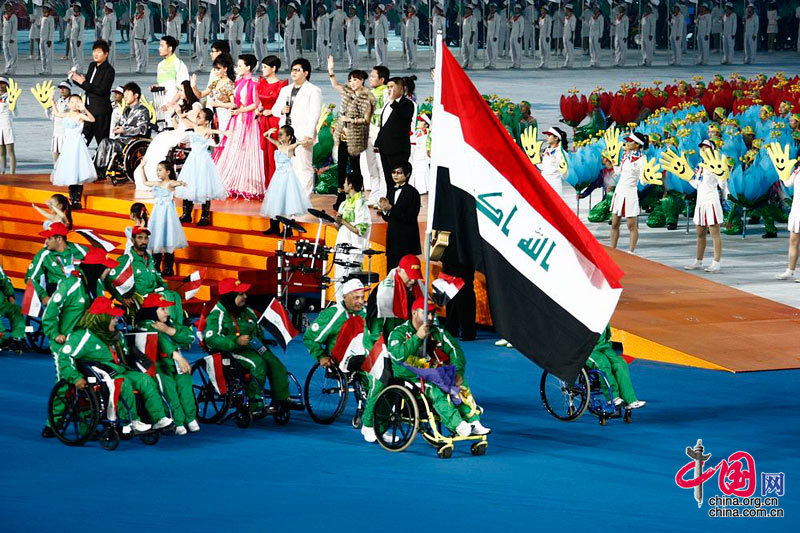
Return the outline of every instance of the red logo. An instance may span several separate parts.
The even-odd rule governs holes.
[[[677,471],[675,481],[678,486],[685,489],[694,489],[694,495],[699,507],[703,504],[702,489],[705,482],[718,474],[718,485],[721,492],[726,496],[751,497],[756,489],[756,474],[755,461],[749,453],[742,451],[738,451],[730,455],[727,459],[723,459],[714,467],[703,469],[704,462],[711,458],[711,454],[704,454],[704,448],[700,439],[694,448],[686,447],[686,453],[692,460]],[[692,477],[686,478],[687,474],[694,472]]]

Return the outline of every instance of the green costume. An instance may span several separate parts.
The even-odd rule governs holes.
[[[322,311],[315,322],[305,331],[303,341],[309,352],[317,361],[324,357],[328,357],[335,345],[343,325],[350,317],[359,316],[366,320],[366,311],[352,312],[347,310],[342,301]],[[383,386],[381,382],[368,373],[358,370],[367,396],[361,424],[365,427],[373,427],[375,401]],[[364,339],[365,348],[368,353],[378,336],[369,343],[367,339],[369,334],[365,330]]]
[[[251,402],[251,410],[261,409],[262,405],[262,392],[265,381],[268,376],[273,403],[285,402],[289,397],[288,371],[283,363],[265,346],[265,351],[260,354],[249,345],[242,346],[236,341],[240,335],[247,335],[265,343],[262,329],[258,324],[258,316],[249,308],[244,308],[239,318],[233,316],[220,301],[208,315],[204,335],[204,342],[209,350],[230,353],[252,376],[247,392]]]
[[[158,357],[156,363],[156,372],[161,384],[161,388],[172,410],[172,417],[176,426],[184,426],[196,419],[197,408],[193,390],[191,373],[179,373],[172,355],[183,347],[187,348],[193,343],[193,334],[191,329],[183,325],[173,326],[176,330],[175,334],[171,336],[154,328],[152,321],[147,320],[138,326],[144,331],[158,333]]]
[[[417,335],[411,320],[405,322],[393,330],[389,337],[388,348],[391,357],[393,374],[396,378],[400,378],[415,382],[419,381],[418,376],[401,364],[411,357],[424,356],[419,353],[424,343]],[[479,414],[471,413],[472,408],[465,403],[454,405],[451,400],[449,395],[436,385],[425,385],[425,395],[431,400],[433,409],[438,413],[444,426],[455,433],[457,427],[462,421],[474,422],[479,420]],[[468,382],[464,376],[466,362],[462,349],[447,331],[437,326],[431,328],[431,337],[437,344],[437,348],[449,357],[449,364],[456,366],[456,374],[463,378],[462,386],[469,388]]]
[[[589,210],[588,221],[594,223],[598,223],[605,222],[611,219],[611,202],[613,195],[613,191],[605,193],[601,201],[596,204]]]
[[[182,324],[184,319],[181,298],[179,294],[167,289],[167,285],[156,268],[152,257],[148,251],[143,258],[132,249],[120,257],[118,266],[110,271],[109,278],[114,279],[124,271],[130,263],[133,270],[135,291],[141,298],[160,289],[161,296],[166,300],[176,304],[169,308],[170,312],[170,317],[175,324]]]
[[[92,302],[83,276],[71,276],[59,282],[46,307],[42,319],[42,326],[44,334],[48,337],[52,353],[57,357],[62,345],[58,344],[55,339],[60,335],[68,336],[77,327],[78,323]],[[95,295],[103,295],[103,283],[98,279]]]
[[[4,317],[9,320],[10,330],[10,339],[24,342],[25,332],[25,322],[21,313],[21,309],[14,301],[15,292],[11,281],[0,266],[0,317]],[[0,334],[5,333],[0,330]],[[6,339],[0,339],[1,342]]]
[[[85,247],[67,241],[64,252],[56,252],[43,248],[35,254],[26,274],[25,282],[31,281],[38,296],[42,301],[53,292],[58,282],[68,277],[74,269],[75,263],[83,259],[87,252]]]
[[[612,348],[610,327],[607,326],[586,362],[587,368],[599,370],[603,372],[611,387],[613,396],[608,399],[621,398],[627,404],[631,404],[637,400],[631,381],[629,368],[627,362]],[[605,383],[601,379],[601,384],[607,397],[608,393]]]
[[[668,226],[676,226],[680,215],[685,210],[686,204],[682,194],[675,191],[667,191],[666,195],[656,204],[647,219],[647,226],[653,228],[658,228]]]
[[[75,365],[79,361],[85,361],[102,364],[104,368],[113,370],[119,376],[124,378],[121,388],[120,397],[125,402],[120,402],[118,406],[120,415],[123,419],[139,420],[133,391],[137,390],[143,397],[146,409],[153,421],[157,421],[166,416],[163,404],[155,381],[146,374],[125,368],[118,352],[125,344],[120,341],[113,350],[96,333],[84,328],[78,328],[71,333],[60,352],[57,359],[57,370],[59,379],[64,379],[74,384],[84,377]],[[125,410],[126,405],[130,411]]]

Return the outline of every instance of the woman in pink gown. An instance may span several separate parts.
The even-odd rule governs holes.
[[[213,154],[213,158],[216,163],[223,183],[232,197],[242,197],[248,199],[262,199],[266,190],[265,183],[264,154],[262,147],[259,123],[257,119],[258,97],[258,83],[252,78],[252,72],[258,62],[253,54],[244,54],[239,56],[235,72],[239,78],[235,83],[234,102],[236,106],[232,111],[228,129],[220,144]]]
[[[288,84],[288,80],[280,80],[276,74],[281,65],[281,60],[276,56],[270,55],[263,58],[261,67],[262,75],[258,83],[258,94],[262,109],[260,119],[262,133],[274,128],[276,132],[272,137],[276,139],[280,117],[273,116],[271,110],[281,89]],[[264,186],[268,187],[270,179],[275,170],[274,153],[276,149],[274,144],[269,142],[262,135],[262,148],[265,152],[264,164],[266,181]]]

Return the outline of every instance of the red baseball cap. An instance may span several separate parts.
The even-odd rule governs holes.
[[[165,299],[158,293],[150,293],[144,299],[142,305],[143,308],[155,308],[162,307],[166,308],[175,305],[174,302],[171,302]]]
[[[423,297],[419,297],[412,303],[412,313],[418,309],[423,309],[425,301]],[[435,312],[436,306],[433,301],[429,299],[428,302],[428,312]]]
[[[39,233],[40,236],[48,238],[54,236],[59,235],[63,237],[66,237],[68,233],[68,229],[63,223],[59,222],[55,222],[50,225],[48,229]]]
[[[146,227],[142,226],[134,226],[132,232],[132,236],[138,235],[140,233],[147,233],[145,234],[151,235],[151,234],[150,230]]]
[[[247,292],[251,288],[251,284],[243,283],[236,279],[232,278],[225,278],[219,281],[218,288],[219,295],[223,295],[231,292],[242,293]]]
[[[112,301],[105,297],[97,297],[92,303],[87,312],[94,315],[107,314],[116,317],[120,317],[124,315],[124,311],[120,308],[114,307]]]
[[[118,266],[118,262],[110,258],[102,248],[90,248],[83,260],[82,259],[82,264],[91,265],[101,265],[110,268],[114,268]]]
[[[404,256],[400,261],[398,266],[404,270],[410,280],[420,280],[423,278],[421,268],[421,264],[418,258],[414,255],[409,254]]]

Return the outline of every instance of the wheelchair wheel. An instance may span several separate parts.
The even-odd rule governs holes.
[[[251,425],[253,418],[252,414],[247,406],[243,406],[237,410],[235,417],[235,422],[238,427],[244,429],[248,428]]]
[[[160,431],[156,430],[152,431],[149,431],[140,435],[139,436],[140,440],[143,444],[151,446],[156,444],[160,438]]]
[[[126,177],[132,182],[134,182],[134,171],[140,163],[151,141],[149,138],[140,138],[132,141],[126,145],[122,155],[122,166]]]
[[[230,394],[221,394],[216,391],[207,372],[204,359],[200,359],[192,365],[193,391],[195,396],[197,408],[197,418],[201,423],[210,424],[219,422],[225,415],[229,408],[230,400]]]
[[[280,408],[273,414],[273,418],[277,425],[285,425],[289,423],[291,416],[291,411],[285,408]]]
[[[108,451],[112,451],[116,449],[120,442],[120,437],[115,428],[111,427],[106,427],[100,434],[99,438],[99,442],[102,448]]]
[[[452,455],[454,448],[453,444],[443,444],[438,448],[437,452],[437,456],[442,459],[449,459]]]
[[[589,401],[589,381],[585,369],[581,369],[575,382],[571,385],[545,371],[542,376],[540,384],[540,392],[542,401],[545,408],[552,416],[560,420],[569,422],[576,420],[586,411]]]
[[[50,353],[48,337],[44,334],[41,321],[41,318],[37,317],[26,316],[25,334],[29,346],[37,352],[45,354]]]
[[[81,446],[95,435],[95,430],[99,422],[100,412],[98,400],[94,389],[90,385],[81,390],[65,380],[61,380],[53,387],[48,403],[48,417],[49,423],[58,439],[65,444],[72,446]]]
[[[472,444],[470,448],[471,452],[473,456],[480,456],[485,455],[488,446],[488,442],[484,440],[485,441],[479,441]]]
[[[377,441],[383,449],[394,452],[402,452],[412,443],[419,429],[419,411],[416,399],[411,391],[403,385],[390,385],[379,394],[376,400],[374,419],[374,429],[377,436]]]
[[[339,417],[346,407],[348,398],[348,388],[347,379],[338,367],[322,367],[318,362],[310,370],[307,376],[303,392],[304,402],[310,416],[317,424],[331,424]]]

